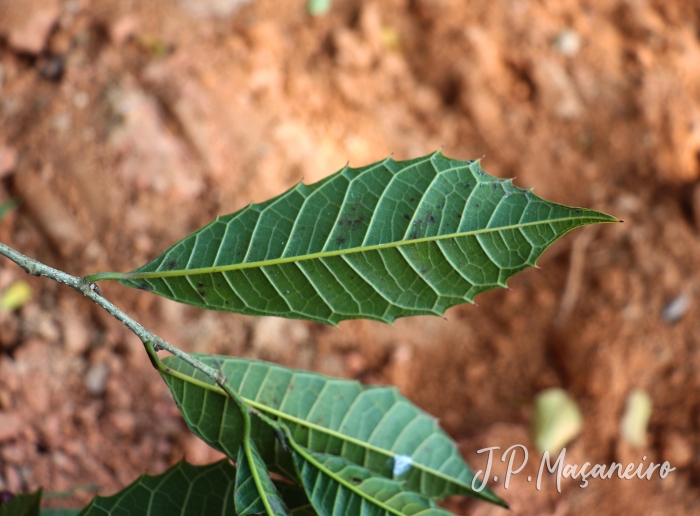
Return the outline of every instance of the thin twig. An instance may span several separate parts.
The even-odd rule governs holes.
[[[44,276],[66,285],[80,292],[112,315],[138,336],[144,344],[153,364],[161,373],[167,369],[155,351],[163,349],[178,357],[206,375],[220,386],[226,384],[226,378],[222,372],[207,365],[157,336],[146,329],[102,296],[96,284],[58,270],[41,263],[24,255],[0,242],[0,253],[21,267],[29,274],[36,276]]]
[[[271,505],[265,494],[250,444],[251,436],[250,408],[240,395],[231,389],[223,372],[207,365],[150,332],[102,296],[100,291],[96,284],[85,278],[76,277],[48,266],[26,256],[0,242],[0,253],[21,267],[29,274],[36,276],[44,276],[66,285],[78,291],[93,301],[112,315],[138,336],[143,343],[154,367],[161,373],[172,374],[171,370],[163,363],[156,352],[161,349],[165,350],[176,356],[204,374],[217,384],[240,408],[244,421],[243,449],[250,464],[251,474],[267,514],[274,516]],[[268,424],[272,423],[275,430],[279,430],[279,424],[265,418]]]

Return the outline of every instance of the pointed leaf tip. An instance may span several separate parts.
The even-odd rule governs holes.
[[[619,220],[601,212],[555,204],[484,172],[479,160],[468,162],[446,158],[438,148],[433,154],[406,161],[394,161],[391,157],[361,168],[346,168],[316,183],[290,190],[266,202],[251,205],[235,213],[223,216],[180,241],[151,262],[125,276],[111,276],[100,279],[120,279],[123,284],[136,288],[147,285],[151,291],[174,300],[204,308],[256,315],[271,315],[336,324],[343,320],[361,318],[384,321],[412,315],[440,315],[456,304],[472,302],[477,294],[503,285],[508,278],[532,265],[547,247],[570,230],[589,224],[611,222]]]

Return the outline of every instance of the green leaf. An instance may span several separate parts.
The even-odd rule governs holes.
[[[356,515],[377,516],[391,515],[450,516],[452,513],[440,508],[430,499],[407,489],[402,482],[390,480],[381,476],[338,456],[311,452],[297,446],[294,451],[294,458],[308,496],[318,513],[324,516]]]
[[[257,471],[257,475],[261,482],[262,493],[260,493],[251,470],[251,463],[244,447],[240,446],[238,455],[235,494],[235,506],[239,516],[244,516],[267,513],[261,496],[265,496],[272,510],[275,515],[288,516],[290,513],[269,476],[267,468],[254,443],[250,441],[250,450],[252,457],[253,466]]]
[[[81,509],[59,508],[54,508],[50,509],[46,508],[42,508],[40,514],[42,516],[77,516],[81,513]]]
[[[315,516],[318,514],[309,501],[303,488],[294,484],[283,482],[274,482],[275,486],[277,489],[286,505],[290,509],[293,516]]]
[[[362,386],[359,382],[333,378],[314,373],[291,370],[274,364],[231,357],[195,355],[201,361],[220,370],[226,375],[230,388],[235,391],[255,410],[284,424],[290,431],[295,442],[314,451],[338,455],[385,477],[402,481],[406,487],[431,498],[441,499],[454,494],[467,494],[504,506],[503,501],[487,489],[476,493],[471,486],[473,473],[461,457],[454,442],[439,428],[436,419],[414,406],[394,388]],[[243,426],[239,408],[204,375],[176,357],[168,357],[163,361],[168,368],[164,377],[184,418],[191,430],[212,446],[233,458],[237,458],[243,434]],[[251,435],[270,470],[295,478],[290,454],[283,450],[279,438],[269,426],[261,423],[258,418],[251,418],[252,426]]]
[[[35,492],[28,494],[20,494],[15,496],[10,500],[0,505],[0,516],[40,516],[40,507],[42,495],[42,490],[40,489]]]
[[[79,516],[158,516],[174,514],[184,514],[195,516],[237,516],[234,501],[234,495],[236,479],[236,468],[224,460],[207,466],[196,466],[181,462],[160,475],[154,476],[144,475],[115,495],[108,497],[96,496],[90,504],[81,512]],[[292,513],[306,516],[312,514],[308,512],[309,503],[300,487],[286,484],[279,484]]]
[[[160,475],[155,476],[143,475],[130,485],[115,495],[108,497],[96,496],[90,504],[81,512],[80,516],[122,515],[127,516],[156,516],[168,514],[184,514],[215,516],[225,515],[236,516],[233,499],[236,469],[225,460],[205,466],[195,466],[181,462]]]
[[[152,262],[129,273],[101,273],[88,276],[87,280],[118,279],[125,285],[148,290],[174,300],[200,307],[256,315],[273,315],[336,324],[342,320],[360,318],[391,322],[400,317],[423,314],[442,315],[449,306],[472,301],[478,293],[505,285],[508,278],[532,265],[548,246],[573,228],[593,223],[614,222],[618,219],[592,210],[567,207],[541,199],[532,192],[515,187],[510,180],[494,178],[482,170],[479,161],[459,161],[447,158],[439,151],[421,158],[399,162],[390,158],[362,168],[346,168],[314,185],[299,184],[282,195],[261,204],[252,204],[236,213],[221,217],[178,242]]]

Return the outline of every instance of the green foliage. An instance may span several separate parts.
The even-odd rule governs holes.
[[[397,515],[448,516],[452,514],[439,508],[432,500],[406,488],[404,483],[387,479],[341,457],[294,449],[294,459],[309,498],[321,515],[341,515],[354,516],[360,514],[371,516]]]
[[[237,460],[236,488],[234,497],[236,510],[240,516],[245,516],[266,513],[263,498],[267,500],[275,516],[288,516],[290,513],[269,476],[269,472],[254,443],[250,442],[250,454],[253,460],[249,460],[248,455],[242,445],[239,449]],[[255,482],[256,476],[260,479],[260,489]],[[253,468],[258,475],[253,475]]]
[[[473,473],[435,419],[406,400],[395,388],[373,387],[257,361],[207,355],[189,356],[141,327],[100,295],[90,282],[110,279],[198,307],[257,315],[272,315],[334,324],[347,319],[363,318],[392,323],[398,317],[426,314],[441,315],[448,307],[472,301],[478,293],[504,286],[511,276],[533,265],[546,248],[570,230],[588,224],[614,222],[618,219],[599,212],[555,204],[482,171],[479,161],[456,161],[439,153],[399,163],[390,158],[356,170],[348,167],[314,185],[299,184],[276,198],[223,217],[189,235],[148,264],[129,273],[98,273],[79,279],[37,263],[0,243],[0,250],[31,273],[47,275],[75,288],[117,317],[142,339],[156,368],[160,371],[191,431],[237,464],[237,469],[226,461],[199,467],[181,463],[155,478],[145,475],[113,497],[97,497],[80,515],[158,515],[162,514],[303,516],[320,515],[449,515],[435,503],[454,494],[469,495],[507,507],[493,492],[472,490]],[[177,355],[162,359],[155,352],[158,346]],[[274,481],[271,473],[286,477],[286,482]]]
[[[228,379],[228,385],[254,410],[285,425],[294,442],[315,452],[333,454],[361,465],[382,476],[399,480],[408,488],[431,498],[442,499],[453,494],[471,495],[499,504],[504,503],[488,489],[476,494],[471,487],[473,473],[461,457],[454,442],[440,429],[435,418],[425,413],[407,400],[393,387],[365,387],[358,382],[329,377],[315,373],[291,370],[277,365],[258,361],[222,356],[194,355],[204,363],[219,368]],[[238,408],[210,379],[177,357],[167,357],[163,363],[169,368],[163,375],[190,429],[207,443],[234,459],[239,455],[243,438],[243,421]],[[273,471],[294,478],[295,472],[290,454],[286,452],[278,434],[260,418],[254,418],[251,435],[268,467]],[[410,459],[410,467],[402,473],[400,465]]]
[[[97,496],[79,515],[83,516],[158,516],[170,514],[183,514],[201,516],[235,516],[253,513],[237,511],[233,498],[238,488],[236,468],[224,460],[207,466],[195,466],[181,462],[160,475],[154,476],[144,475],[115,495],[108,497]],[[287,496],[287,504],[297,514],[302,514],[309,504],[302,489],[296,486],[285,485],[282,490]]]
[[[442,315],[449,306],[472,301],[478,293],[506,285],[508,278],[533,265],[547,247],[570,230],[587,224],[618,221],[613,217],[592,210],[572,208],[549,202],[504,180],[493,177],[482,170],[479,161],[456,161],[439,153],[399,163],[390,158],[359,169],[346,168],[313,185],[300,184],[273,199],[221,217],[175,244],[152,262],[127,274],[105,273],[88,276],[88,280],[119,279],[125,285],[148,290],[174,300],[207,309],[305,319],[332,324],[348,319],[363,318],[392,323],[398,317],[426,314]]]
[[[240,516],[264,513],[254,488],[239,483],[240,478],[250,478],[249,474],[242,473],[243,464],[237,468],[225,460],[205,466],[196,466],[181,462],[158,476],[143,475],[120,492],[110,497],[97,496],[83,511],[71,509],[43,509],[40,516],[157,516],[168,514],[184,514],[196,516]],[[294,460],[308,493],[301,486],[288,483],[270,481],[269,486],[276,494],[279,511],[274,513],[297,516],[334,515],[398,515],[447,516],[451,513],[437,507],[430,499],[408,489],[400,482],[387,479],[340,457],[314,452],[300,448],[294,454]],[[15,498],[26,506],[30,499],[33,512],[0,513],[7,516],[39,514],[38,505],[41,495],[37,493]],[[250,503],[241,508],[238,503],[250,495]],[[313,499],[318,511],[314,510],[309,498]]]

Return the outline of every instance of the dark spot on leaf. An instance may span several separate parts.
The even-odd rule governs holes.
[[[445,206],[443,204],[439,204],[437,207],[437,209],[441,209]]]
[[[206,297],[206,293],[205,292],[201,290],[196,290],[197,294],[204,299]]]
[[[494,183],[493,185],[493,189],[496,190],[498,187],[498,185]]]
[[[360,484],[362,481],[362,479],[358,477],[351,477],[351,481],[356,484]]]
[[[418,237],[418,233],[415,231],[409,235],[409,239],[417,239]]]
[[[434,223],[436,222],[436,218],[431,214],[429,214],[427,220],[428,223]]]
[[[238,256],[240,256],[241,252],[242,251],[239,251],[235,254]]]
[[[138,285],[138,289],[144,290],[146,291],[150,291],[151,289],[152,288],[148,285],[144,283],[142,283]]]
[[[201,282],[199,282],[196,284],[200,287],[203,287],[204,285],[204,283],[200,281]]]
[[[480,204],[478,203],[476,203],[475,206],[477,209],[480,208]]]
[[[410,218],[409,214],[405,214],[404,213],[403,218],[408,221],[410,220]]]
[[[459,219],[461,218],[461,214],[458,213],[457,216],[458,220]]]
[[[365,219],[364,215],[360,215],[359,217],[354,219],[350,218],[344,218],[340,220],[337,225],[340,226],[349,225],[351,231],[356,229],[363,223]]]
[[[178,263],[174,260],[172,260],[168,262],[168,266],[169,270],[172,270],[176,268],[177,264]]]
[[[469,182],[467,182],[463,184],[465,188],[466,187],[467,188],[471,188],[471,183]]]
[[[224,300],[224,304],[227,305],[229,304],[229,301],[228,300]]]
[[[346,237],[342,236],[340,236],[336,238],[336,243],[338,246],[343,245],[346,241]]]
[[[428,269],[427,268],[423,268],[420,270],[420,274],[423,275],[425,275],[428,271]]]

